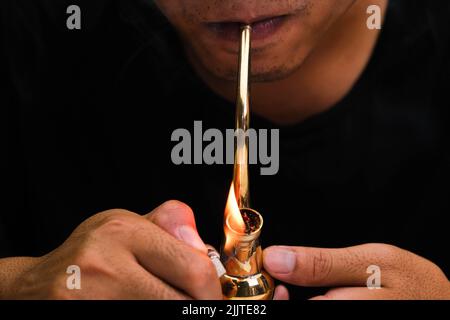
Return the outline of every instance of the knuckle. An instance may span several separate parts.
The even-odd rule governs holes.
[[[187,205],[182,202],[175,200],[170,200],[163,203],[155,209],[152,213],[147,216],[148,220],[157,225],[166,225],[167,223],[172,221],[172,213],[184,213],[191,214],[192,212],[191,208]]]
[[[392,245],[379,243],[372,243],[367,245],[367,251],[369,256],[374,256],[379,257],[378,260],[380,261],[375,261],[375,263],[381,265],[379,266],[385,269],[393,269],[404,268],[404,267],[408,260],[408,256],[407,252],[399,248]]]
[[[133,215],[129,212],[120,210],[120,211],[115,210],[114,213],[109,214],[105,216],[100,225],[95,228],[92,232],[94,236],[105,237],[114,237],[120,235],[129,234],[135,227],[135,220],[133,219]]]
[[[109,274],[110,272],[108,267],[108,263],[107,263],[102,255],[98,250],[90,249],[87,249],[80,251],[76,259],[76,264],[79,266],[83,276],[88,277],[93,276],[97,276],[101,274]]]
[[[191,208],[186,204],[182,202],[175,200],[171,200],[161,204],[157,209],[153,210],[151,214],[147,215],[147,219],[155,225],[168,227],[173,226],[177,224],[177,222],[184,221],[189,221],[193,220],[194,214]]]
[[[47,296],[49,299],[56,300],[68,300],[73,298],[72,293],[72,291],[68,290],[65,283],[65,279],[61,277],[61,279],[58,278],[49,286]]]
[[[313,254],[312,259],[312,266],[311,273],[312,271],[311,278],[313,283],[320,282],[328,277],[332,270],[333,266],[333,259],[332,255],[328,252],[324,250],[318,250]]]
[[[149,217],[149,221],[155,225],[160,226],[164,226],[172,222],[172,218],[171,215],[165,214],[161,214],[161,212],[154,212],[156,213],[152,213]]]
[[[164,202],[161,206],[161,208],[166,210],[173,211],[183,211],[187,212],[192,213],[192,209],[186,204],[180,201],[176,200],[171,200]]]
[[[399,249],[399,248],[389,244],[379,243],[370,243],[365,246],[370,249],[370,251],[378,252],[383,255],[386,256],[391,256],[394,254],[398,253]]]

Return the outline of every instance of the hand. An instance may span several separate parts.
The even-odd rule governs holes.
[[[366,244],[358,246],[340,249],[328,249],[297,247],[270,247],[264,250],[264,268],[276,279],[295,285],[309,287],[334,287],[324,295],[312,298],[316,300],[334,300],[411,299],[450,299],[450,283],[440,268],[431,262],[412,253],[390,245],[380,244]],[[366,282],[371,275],[367,273],[367,268],[372,265],[379,266],[381,273],[381,289],[369,289]],[[287,298],[287,291],[283,288],[283,293],[278,295],[278,299]]]
[[[13,281],[8,281],[11,285],[7,293],[3,292],[4,298],[23,299],[205,299],[222,299],[220,283],[213,265],[207,256],[205,247],[196,230],[193,213],[189,207],[177,201],[169,201],[154,210],[150,214],[143,216],[124,210],[112,210],[97,214],[81,224],[67,240],[57,249],[43,257],[29,260],[30,265],[25,268],[21,265],[18,277]],[[69,290],[65,284],[69,276],[65,270],[71,265],[78,265],[81,271],[81,290]],[[3,261],[3,270],[14,269],[15,264]],[[0,259],[0,276],[2,273],[2,264]]]

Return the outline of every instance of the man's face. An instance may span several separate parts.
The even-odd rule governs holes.
[[[284,78],[298,69],[309,54],[328,30],[338,18],[346,12],[356,0],[154,0],[159,8],[174,26],[183,40],[190,59],[200,68],[211,75],[226,80],[234,80],[237,72],[237,55],[239,48],[239,31],[241,25],[251,23],[253,28],[252,37],[252,71],[253,79],[257,81],[272,81]]]

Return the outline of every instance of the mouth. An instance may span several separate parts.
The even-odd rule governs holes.
[[[270,37],[276,33],[280,28],[288,19],[290,15],[280,15],[282,16],[267,17],[256,19],[252,21],[248,22],[240,21],[228,21],[214,22],[206,23],[207,28],[216,36],[221,39],[232,42],[237,42],[240,37],[240,31],[241,27],[245,25],[250,24],[252,28],[252,41],[260,41]]]

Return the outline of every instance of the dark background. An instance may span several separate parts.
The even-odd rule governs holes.
[[[185,60],[176,36],[166,21],[144,0],[77,1],[49,0],[2,0],[0,7],[0,76],[2,80],[0,102],[2,135],[1,180],[2,185],[0,219],[0,256],[41,255],[51,251],[64,241],[78,224],[95,213],[112,208],[122,208],[146,214],[163,201],[176,198],[192,206],[196,215],[199,232],[206,242],[218,246],[221,240],[223,211],[232,173],[232,166],[174,166],[171,161],[171,133],[177,128],[193,129],[193,120],[202,120],[204,128],[232,129],[234,122],[234,105],[216,96],[196,77]],[[281,133],[280,150],[280,170],[277,176],[259,176],[259,166],[252,167],[251,182],[252,204],[266,218],[262,237],[264,246],[279,244],[324,247],[340,247],[372,242],[388,243],[410,250],[435,262],[449,275],[450,271],[447,218],[450,205],[449,101],[449,2],[392,0],[380,40],[370,64],[350,94],[330,110],[295,126],[281,127],[254,115],[251,122],[254,128],[279,128]],[[66,29],[66,7],[77,3],[82,9],[82,30]],[[316,293],[312,289],[290,289],[295,298],[304,298]]]

